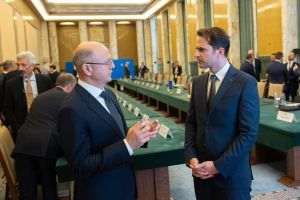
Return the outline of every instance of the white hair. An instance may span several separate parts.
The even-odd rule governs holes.
[[[31,64],[37,64],[37,60],[33,53],[29,51],[24,51],[20,53],[17,55],[17,60],[24,59],[25,59]]]

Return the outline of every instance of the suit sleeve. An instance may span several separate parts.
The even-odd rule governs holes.
[[[64,108],[60,111],[59,118],[59,122],[58,127],[60,135],[60,142],[63,149],[66,157],[72,169],[74,174],[76,178],[88,177],[93,174],[107,171],[126,163],[128,163],[131,161],[131,157],[128,152],[123,140],[117,142],[107,146],[98,147],[100,149],[96,152],[92,152],[91,147],[92,139],[89,134],[89,128],[84,118],[72,108]]]
[[[197,130],[196,118],[195,111],[194,98],[195,100],[195,81],[193,81],[193,85],[192,90],[190,105],[187,115],[187,117],[185,127],[185,142],[184,146],[185,152],[185,159],[186,163],[189,163],[190,159],[195,158],[197,158],[197,153],[196,149],[195,144],[196,137],[195,137]]]
[[[3,112],[6,120],[8,124],[12,126],[13,131],[16,131],[17,123],[17,121],[13,113],[14,113],[14,103],[12,95],[13,90],[10,86],[10,84],[7,84],[6,83],[4,93],[5,91],[4,97],[3,108]]]
[[[231,144],[221,157],[214,162],[215,165],[220,174],[221,174],[225,177],[229,176],[232,173],[234,173],[234,169],[239,160],[241,160],[245,155],[249,154],[256,140],[259,123],[259,101],[256,83],[257,82],[251,79],[245,85],[243,89],[241,98],[239,106],[238,117],[238,121],[237,128],[238,134]]]

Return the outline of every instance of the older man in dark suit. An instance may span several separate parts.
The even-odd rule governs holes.
[[[288,61],[285,65],[287,72],[287,82],[285,86],[285,90],[284,90],[287,102],[288,101],[294,101],[298,91],[299,86],[300,68],[300,64],[296,62],[296,55],[294,51],[291,51],[288,56]]]
[[[227,55],[229,50],[230,44],[229,38],[225,31],[216,27],[198,30],[197,35],[197,40],[195,56],[200,65],[204,68],[208,68],[209,72],[202,75],[194,79],[190,105],[186,121],[185,154],[186,163],[192,170],[194,181],[195,191],[197,200],[250,200],[250,195],[252,175],[250,164],[250,152],[255,142],[258,127],[259,117],[259,104],[257,88],[255,79],[247,74],[236,69],[228,62]]]
[[[33,73],[33,69],[36,63],[36,58],[31,52],[27,51],[28,52],[22,52],[17,55],[17,65],[20,71],[20,75],[18,75],[12,78],[5,83],[5,90],[3,110],[6,121],[11,126],[11,130],[12,136],[15,141],[17,135],[17,131],[24,122],[33,100],[37,95],[48,90],[48,89],[52,88],[52,84],[51,80],[47,77],[43,75],[36,75]]]
[[[44,200],[57,200],[56,179],[55,166],[57,158],[60,153],[60,148],[58,144],[58,140],[57,121],[59,109],[64,99],[73,89],[76,83],[75,77],[71,74],[64,73],[59,76],[56,82],[56,87],[36,97],[33,102],[29,113],[24,124],[19,129],[15,148],[13,152],[13,157],[15,158],[15,162],[17,178],[19,183],[20,199],[25,200],[33,200],[37,199],[37,184],[41,182]]]
[[[247,73],[255,78],[256,78],[256,75],[253,63],[253,59],[252,55],[248,54],[246,58],[246,59],[242,65],[241,64],[240,70],[246,73]]]
[[[71,95],[66,98],[59,115],[59,128],[62,146],[68,161],[75,175],[75,198],[78,200],[131,200],[135,199],[135,178],[133,168],[131,163],[133,151],[141,146],[155,136],[158,128],[150,128],[150,121],[139,122],[128,130],[122,113],[115,96],[111,91],[105,88],[106,84],[111,80],[111,76],[113,65],[111,56],[107,48],[103,45],[97,42],[84,42],[77,47],[74,54],[73,60],[79,75],[79,80],[77,85]]]

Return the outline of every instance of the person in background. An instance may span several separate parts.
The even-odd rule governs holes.
[[[209,72],[194,78],[191,97],[190,106],[187,116],[185,132],[185,143],[184,147],[186,164],[192,171],[194,182],[194,186],[197,200],[251,200],[250,196],[252,177],[250,161],[250,153],[252,148],[255,143],[259,124],[259,102],[256,79],[249,75],[238,70],[230,64],[227,58],[230,45],[229,37],[223,29],[216,27],[200,29],[197,33],[196,48],[195,56],[201,67],[209,68]]]
[[[288,101],[294,101],[296,96],[297,96],[297,92],[299,87],[300,67],[300,64],[296,62],[296,54],[294,50],[292,50],[291,52],[290,50],[288,57],[288,61],[285,65],[287,72],[287,82],[285,86],[285,90],[284,90],[287,102]]]
[[[254,68],[255,77],[258,82],[260,81],[261,67],[261,62],[259,58],[255,57],[255,54],[253,49],[249,49],[251,50],[248,50],[248,55],[251,55],[252,59],[250,60],[252,60],[252,64]]]
[[[12,78],[5,83],[5,93],[4,97],[3,110],[4,116],[7,122],[10,126],[13,140],[15,141],[18,131],[21,126],[24,122],[32,103],[34,98],[38,95],[52,88],[52,84],[51,80],[47,77],[43,75],[39,74],[34,74],[33,71],[36,61],[35,56],[31,52],[27,51],[26,52],[22,52],[17,55],[17,64],[20,74]]]
[[[130,77],[130,72],[128,63],[126,62],[124,65],[124,77],[127,79],[131,78]]]
[[[242,65],[241,64],[240,70],[246,73],[247,73],[255,78],[256,78],[256,74],[255,71],[253,64],[253,56],[249,54],[248,54],[246,58],[246,59]]]
[[[34,67],[33,71],[35,75],[36,74],[41,74],[41,71],[39,67]]]
[[[266,73],[267,73],[268,82],[274,84],[285,84],[287,80],[287,71],[286,67],[282,63],[282,59],[283,55],[282,52],[276,52],[274,58],[275,56],[275,60],[270,63],[267,67]]]
[[[49,75],[53,83],[55,83],[57,78],[59,75],[59,73],[56,68],[56,65],[52,64],[51,66],[50,64],[49,71]]]
[[[79,80],[73,92],[65,99],[58,117],[58,126],[60,138],[60,142],[67,160],[72,169],[75,177],[75,200],[132,200],[136,199],[135,179],[134,170],[132,164],[132,158],[133,152],[156,135],[159,126],[152,127],[150,120],[138,122],[128,130],[126,124],[124,117],[115,95],[106,86],[111,80],[113,65],[112,57],[108,50],[103,44],[96,42],[83,42],[74,51],[73,61],[77,69],[79,76]]]
[[[178,61],[175,61],[172,65],[172,67],[173,79],[176,85],[178,78],[180,78],[180,77],[182,73],[182,67],[183,66],[179,65]]]
[[[37,199],[37,189],[38,183],[41,183],[44,200],[57,200],[56,172],[55,169],[57,157],[62,156],[58,141],[57,121],[59,110],[65,97],[72,91],[76,83],[75,77],[72,74],[64,73],[58,77],[54,88],[39,95],[34,99],[26,120],[19,130],[14,150],[12,155],[15,160],[16,173],[19,186],[20,200],[32,200]]]
[[[147,67],[144,63],[145,62],[141,62],[141,63],[138,69],[138,77],[144,79],[145,73],[147,73],[149,71]]]

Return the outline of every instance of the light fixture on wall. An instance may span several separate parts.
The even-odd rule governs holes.
[[[118,21],[117,24],[120,25],[127,25],[132,23],[129,21]]]
[[[22,16],[23,20],[28,21],[32,21],[34,18],[31,16]]]
[[[73,26],[76,24],[73,22],[60,22],[59,25],[62,26]]]
[[[94,21],[87,23],[90,25],[97,25],[95,26],[100,25],[104,25],[104,22],[100,21]]]

